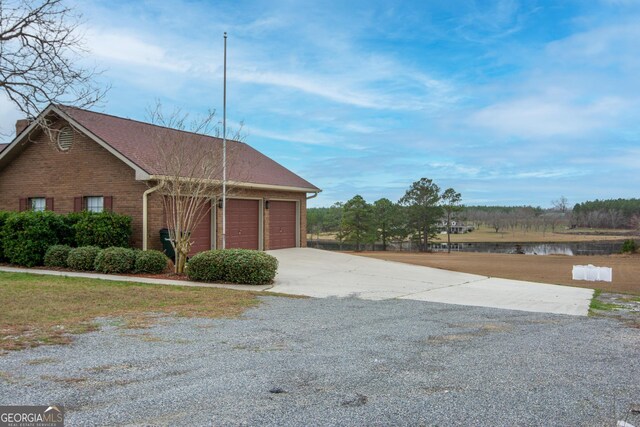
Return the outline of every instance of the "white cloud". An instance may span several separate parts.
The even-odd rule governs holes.
[[[335,138],[325,133],[314,131],[298,131],[284,132],[258,128],[254,126],[247,126],[246,131],[249,135],[253,135],[274,140],[311,145],[322,145],[326,146],[335,144]]]
[[[609,127],[619,114],[623,111],[628,102],[620,98],[610,97],[601,99],[590,103],[582,104],[576,102],[572,103],[556,96],[546,97],[529,97],[505,101],[491,105],[476,112],[470,116],[470,123],[476,126],[487,128],[502,134],[524,138],[537,137],[570,136],[581,136],[593,131]]]
[[[585,63],[591,67],[598,68],[614,66],[636,67],[640,66],[640,43],[640,27],[635,19],[631,21],[598,27],[574,34],[566,38],[550,43],[545,52],[548,59],[555,63],[568,63],[574,67]]]
[[[166,49],[144,40],[142,36],[113,28],[114,29],[90,30],[86,32],[86,45],[92,54],[100,58],[129,66],[138,66],[176,72],[186,72],[189,68],[190,64]]]

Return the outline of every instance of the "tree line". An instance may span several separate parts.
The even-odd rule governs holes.
[[[575,224],[580,227],[607,228],[632,228],[640,231],[640,199],[613,199],[589,201],[576,204],[573,209],[573,215]]]
[[[309,208],[307,212],[307,230],[319,237],[320,233],[333,232],[338,240],[354,244],[357,251],[362,250],[365,245],[380,241],[385,251],[389,243],[400,243],[410,239],[422,250],[427,250],[429,242],[441,229],[450,230],[452,221],[462,209],[460,193],[451,188],[441,191],[440,187],[429,178],[421,178],[409,187],[402,198],[395,203],[385,197],[370,204],[360,194],[343,203],[339,202],[328,208]]]
[[[577,204],[570,210],[565,196],[551,202],[553,207],[547,209],[531,206],[463,206],[461,195],[452,188],[442,191],[431,179],[424,178],[412,184],[403,197],[395,203],[385,197],[369,204],[360,194],[345,202],[339,202],[329,207],[307,209],[307,231],[319,239],[321,233],[335,233],[337,241],[351,243],[360,251],[365,245],[379,242],[385,251],[389,244],[398,244],[409,241],[417,245],[420,250],[427,250],[429,241],[440,231],[446,231],[449,244],[452,222],[462,221],[471,228],[486,227],[497,232],[518,231],[555,232],[561,229],[580,227],[601,228],[632,228],[640,230],[640,199],[595,200]]]

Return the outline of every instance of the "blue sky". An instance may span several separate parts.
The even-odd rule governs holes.
[[[245,122],[246,142],[325,190],[310,206],[326,206],[359,194],[371,202],[384,196],[397,201],[412,182],[422,177],[432,178],[443,188],[452,187],[461,193],[466,204],[532,204],[547,207],[563,194],[571,204],[595,198],[640,197],[640,0],[548,1],[315,1],[109,1],[76,1],[83,15],[87,52],[85,61],[105,69],[100,81],[113,85],[100,111],[143,120],[157,98],[166,108],[179,107],[196,115],[213,107],[221,113],[223,32],[228,31],[228,118],[231,123]],[[11,127],[18,113],[0,99],[1,128]]]

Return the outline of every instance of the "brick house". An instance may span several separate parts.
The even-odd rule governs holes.
[[[221,162],[222,139],[161,127],[146,123],[70,107],[52,104],[41,113],[37,120],[48,119],[52,130],[46,133],[34,122],[19,120],[16,124],[16,137],[10,144],[0,145],[0,210],[51,210],[62,213],[86,210],[93,211],[109,210],[132,217],[132,246],[146,249],[162,249],[158,231],[165,227],[163,195],[154,189],[156,183],[163,178],[162,159],[158,158],[158,148],[161,141],[179,140],[185,149],[199,153],[197,147],[206,146],[213,162]],[[306,246],[306,201],[321,190],[245,143],[227,140],[227,148],[229,192],[226,209],[226,246],[264,250]],[[192,233],[193,252],[221,247],[222,202],[215,195],[207,204],[208,213]],[[212,185],[219,185],[222,176],[212,180]]]

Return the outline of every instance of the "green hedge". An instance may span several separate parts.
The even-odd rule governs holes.
[[[6,262],[31,267],[43,264],[45,252],[51,246],[61,244],[73,247],[78,246],[96,246],[100,247],[121,246],[128,247],[131,234],[131,217],[110,212],[98,213],[81,212],[64,215],[49,211],[39,212],[28,211],[20,212],[14,212],[0,211],[0,262]]]
[[[84,246],[88,245],[80,245],[77,243],[75,225],[82,219],[87,215],[87,212],[74,212],[62,216],[67,231],[63,237],[62,235],[62,243],[73,247]]]
[[[110,247],[101,251],[95,259],[94,269],[99,272],[106,273],[130,273],[134,271],[136,258],[136,250],[119,247]]]
[[[5,211],[0,211],[0,262],[3,262],[7,261],[7,260],[4,255],[2,231],[4,225],[8,218],[12,213]]]
[[[74,248],[71,250],[67,259],[67,263],[68,267],[74,270],[87,271],[94,270],[94,267],[96,258],[103,249],[93,246],[83,246],[85,247]]]
[[[213,282],[219,281],[242,284],[255,285],[262,285],[272,282],[277,272],[278,262],[276,258],[261,251],[238,249],[216,250],[201,252],[190,259],[187,264],[186,273],[190,280]]]
[[[211,250],[198,253],[189,259],[186,266],[186,273],[190,280],[209,282],[224,281],[226,276],[223,252],[222,250]]]
[[[60,267],[67,268],[67,261],[70,251],[71,251],[71,247],[67,245],[53,245],[48,248],[45,253],[44,258],[44,265],[50,267]]]
[[[162,273],[167,269],[168,257],[162,252],[155,250],[149,250],[145,251],[135,251],[135,270],[137,273],[156,274]]]
[[[7,215],[2,230],[2,243],[4,256],[10,263],[29,267],[42,265],[45,252],[51,246],[60,243],[64,234],[68,231],[60,215],[48,211],[40,212],[26,211]]]
[[[132,233],[131,224],[131,219],[129,216],[121,215],[110,212],[94,213],[84,212],[77,220],[73,226],[75,233],[75,241],[78,246],[97,246],[102,248],[115,247],[128,247]]]

